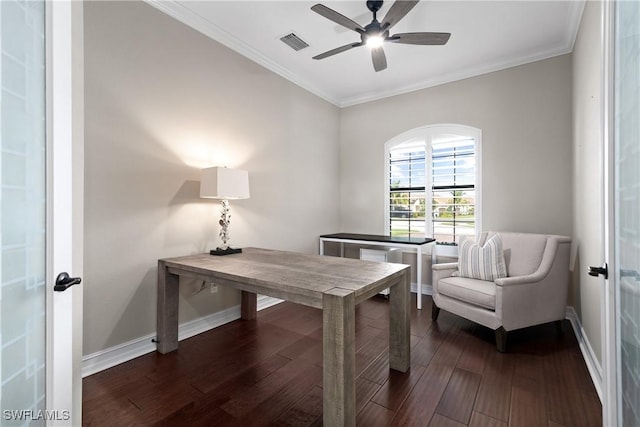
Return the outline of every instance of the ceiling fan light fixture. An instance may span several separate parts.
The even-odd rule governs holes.
[[[376,35],[371,36],[367,37],[366,44],[368,47],[372,49],[381,47],[383,45],[384,39],[382,36]]]
[[[334,55],[366,44],[371,50],[372,61],[376,72],[381,71],[387,68],[387,62],[382,46],[385,42],[414,45],[445,45],[452,34],[448,33],[422,32],[396,33],[390,35],[390,29],[394,26],[412,10],[420,0],[396,0],[380,22],[377,18],[377,12],[382,8],[383,0],[368,0],[366,4],[368,9],[374,14],[371,22],[363,27],[351,19],[322,4],[315,4],[311,10],[336,23],[359,34],[360,42],[350,43],[312,57],[316,60],[323,59]]]

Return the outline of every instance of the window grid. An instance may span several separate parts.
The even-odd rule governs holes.
[[[461,236],[475,234],[476,217],[475,213],[476,203],[476,171],[475,167],[476,153],[475,139],[461,138],[457,140],[433,144],[428,151],[425,143],[421,146],[411,145],[399,145],[389,150],[389,196],[389,229],[392,236],[400,236],[423,237],[430,233],[441,244],[458,244]],[[427,223],[426,202],[430,197],[431,223]],[[430,187],[427,187],[425,178],[428,172],[431,179]]]
[[[425,237],[425,231],[425,152],[423,148],[414,148],[410,150],[404,149],[392,150],[390,154],[389,181],[390,194],[389,199],[389,214],[391,235],[396,236]]]
[[[473,139],[462,139],[441,144],[434,144],[432,158],[432,227],[435,239],[439,243],[458,244],[461,236],[475,234],[475,144]]]

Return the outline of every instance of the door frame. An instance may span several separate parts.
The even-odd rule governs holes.
[[[603,131],[602,140],[604,157],[603,162],[604,180],[603,205],[604,253],[608,267],[609,277],[604,282],[602,310],[602,340],[603,344],[602,357],[603,374],[602,395],[602,413],[603,425],[618,425],[619,416],[618,391],[619,378],[618,369],[618,356],[619,340],[617,316],[619,312],[619,299],[618,290],[616,285],[619,281],[615,249],[616,222],[615,217],[615,134],[615,2],[604,1],[601,3],[602,11],[603,77]]]
[[[47,426],[80,425],[82,417],[82,312],[83,286],[75,286],[64,292],[53,292],[56,275],[64,270],[76,276],[82,276],[83,228],[84,139],[83,46],[83,3],[71,0],[45,1],[46,79],[46,106],[47,110],[46,153],[47,211],[46,266],[46,392]]]

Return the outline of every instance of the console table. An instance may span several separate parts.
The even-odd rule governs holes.
[[[158,260],[157,352],[166,353],[178,349],[178,290],[180,277],[193,278],[242,290],[241,317],[245,319],[255,319],[258,293],[322,309],[323,317],[323,422],[326,427],[355,426],[356,412],[355,380],[356,374],[355,351],[355,305],[390,287],[389,367],[405,373],[410,366],[410,268],[404,265],[379,263],[343,258],[321,256],[246,247],[242,253],[224,256],[204,254]]]
[[[408,237],[364,234],[344,233],[337,233],[333,234],[320,235],[320,255],[324,255],[324,242],[337,242],[341,244],[340,255],[344,257],[344,243],[361,244],[390,247],[409,249],[415,250],[417,255],[416,264],[416,280],[417,302],[417,309],[422,309],[422,259],[423,249],[429,245],[435,245],[435,238],[430,238]]]

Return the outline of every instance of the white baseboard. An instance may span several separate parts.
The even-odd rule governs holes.
[[[82,374],[83,378],[156,350],[156,344],[151,340],[155,338],[155,334],[150,334],[85,356],[82,361]],[[179,325],[178,339],[183,340],[240,318],[240,306],[238,305],[213,314]],[[282,302],[282,300],[264,296],[259,296],[256,307],[261,310]],[[432,295],[432,286],[422,284],[422,295]],[[415,293],[417,289],[416,283],[411,283],[411,292]]]
[[[569,305],[566,310],[566,318],[570,321],[588,370],[601,402],[602,402],[603,375],[601,366],[592,348],[578,316],[574,308]]]
[[[85,377],[133,359],[156,350],[156,344],[151,341],[157,336],[154,333],[138,338],[83,357],[82,364],[82,376]],[[240,306],[237,305],[213,314],[179,325],[178,336],[178,340],[183,340],[240,318]],[[259,296],[257,302],[257,309],[261,310],[282,302],[282,300],[264,296]]]
[[[85,377],[133,359],[140,356],[156,350],[156,345],[151,340],[155,338],[155,334],[150,334],[83,357],[82,366],[82,376]],[[566,318],[570,321],[588,370],[601,401],[602,401],[602,369],[583,329],[580,321],[573,307],[568,306],[566,310]],[[178,333],[180,341],[240,318],[240,309],[238,305],[199,319],[194,320],[180,325]],[[258,311],[282,302],[282,300],[261,295],[257,300]],[[422,295],[432,295],[432,287],[429,285],[422,285]],[[413,282],[411,286],[413,293],[418,288]]]

